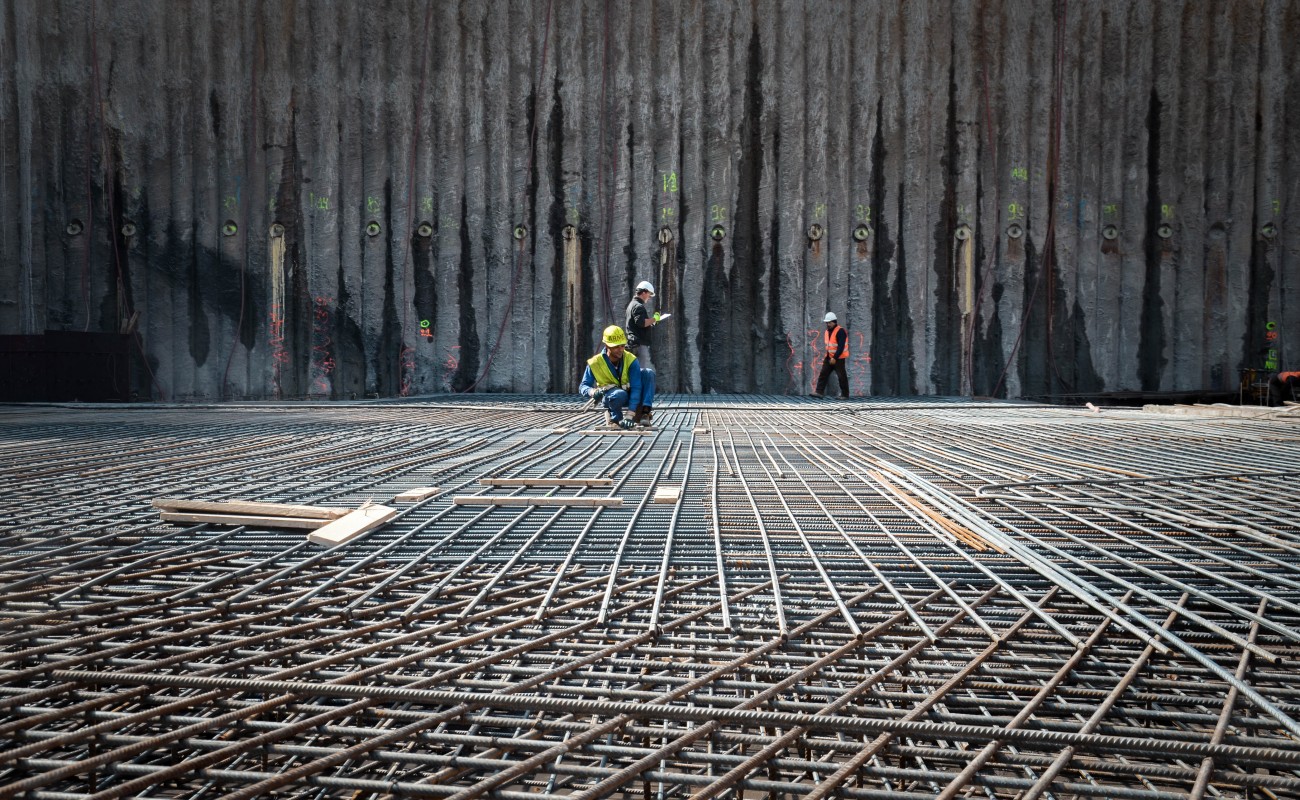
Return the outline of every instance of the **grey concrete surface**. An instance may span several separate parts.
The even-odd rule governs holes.
[[[461,0],[265,0],[0,0],[0,333],[138,330],[137,395],[163,399],[357,398],[452,391],[570,392],[604,325],[617,322],[637,280],[652,279],[672,320],[656,333],[661,387],[666,391],[808,393],[816,374],[822,314],[833,309],[851,331],[850,377],[854,393],[1039,396],[1050,393],[1235,388],[1241,366],[1297,368],[1284,345],[1300,336],[1300,233],[1286,221],[1300,194],[1300,0],[1229,2],[1103,0],[719,0]]]

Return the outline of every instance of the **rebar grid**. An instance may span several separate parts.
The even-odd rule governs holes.
[[[0,521],[0,795],[35,797],[568,797],[1131,798],[1300,796],[1300,531],[1295,483],[1300,429],[1293,422],[1180,418],[948,401],[817,403],[779,398],[673,398],[646,433],[605,433],[577,404],[548,397],[478,397],[393,404],[0,410],[0,486],[10,511]],[[148,504],[153,497],[234,498],[353,507],[420,486],[439,489],[378,530],[331,550],[307,543],[301,532],[163,524]],[[453,497],[621,497],[621,507],[460,505]],[[484,484],[484,478],[609,478],[610,484],[580,487]],[[681,488],[675,502],[655,502],[658,489]]]

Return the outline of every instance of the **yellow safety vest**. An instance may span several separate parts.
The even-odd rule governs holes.
[[[630,371],[633,363],[637,358],[633,355],[625,351],[622,366],[622,373],[621,380],[616,381],[605,358],[603,353],[598,353],[586,362],[591,370],[598,386],[603,387],[617,385],[626,390],[630,388]]]

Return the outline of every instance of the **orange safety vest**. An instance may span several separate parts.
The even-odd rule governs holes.
[[[826,354],[828,358],[834,356],[838,346],[836,339],[837,332],[842,329],[837,324],[834,328],[827,330],[825,334]],[[847,333],[846,338],[844,351],[840,358],[849,358],[849,353],[847,339]]]
[[[1300,379],[1300,371],[1292,371],[1290,372],[1284,372],[1278,373],[1277,377],[1280,381],[1284,382],[1292,378]]]

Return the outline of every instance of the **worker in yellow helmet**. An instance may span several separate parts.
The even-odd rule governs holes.
[[[586,370],[580,386],[580,395],[603,405],[609,416],[609,427],[617,429],[631,429],[637,426],[650,427],[655,385],[654,370],[642,369],[635,356],[626,350],[627,336],[621,327],[613,325],[605,328],[602,338],[605,349],[588,360]],[[624,410],[630,408],[636,412],[631,420],[624,417]]]

